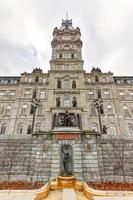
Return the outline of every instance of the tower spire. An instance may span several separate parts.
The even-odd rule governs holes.
[[[66,20],[68,20],[68,12],[66,12]]]

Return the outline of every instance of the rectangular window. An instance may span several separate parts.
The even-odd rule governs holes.
[[[40,94],[40,99],[47,99],[47,92],[45,91],[41,91]]]
[[[70,65],[66,64],[67,65],[63,65],[63,69],[66,70],[70,70]]]
[[[17,134],[22,134],[23,130],[23,124],[21,123],[19,124],[18,125],[17,130]]]
[[[37,132],[41,130],[41,122],[37,122],[36,124],[36,128],[35,129]]]
[[[88,77],[88,82],[91,83],[91,79],[92,78]]]
[[[46,81],[46,78],[43,78],[43,82],[45,85]]]
[[[63,86],[64,89],[69,89],[69,80],[64,80],[64,85],[63,83],[64,88]]]
[[[131,134],[132,136],[133,132],[133,124],[129,123],[128,124],[128,130],[129,134]]]
[[[108,90],[104,92],[104,95],[106,99],[109,99],[110,97],[110,90],[109,92]]]
[[[115,134],[114,135],[116,134],[116,129],[115,124],[110,124],[110,130],[111,134]]]
[[[70,107],[70,99],[68,95],[64,96],[64,107]]]
[[[2,124],[0,132],[0,134],[5,134],[6,128],[6,123],[5,123],[3,124]]]
[[[39,105],[37,110],[37,114],[40,115],[44,114],[43,113],[43,105]]]
[[[27,110],[27,105],[23,105],[22,108],[21,112],[22,116],[24,114],[26,114]]]
[[[92,91],[88,91],[88,95],[89,99],[93,99],[94,97],[94,92]]]
[[[24,98],[30,98],[31,92],[31,91],[32,90],[28,89],[24,91]]]
[[[5,94],[5,92],[4,91],[0,91],[0,99],[3,99]]]
[[[119,95],[120,95],[120,99],[123,100],[125,99],[125,96],[123,92],[120,92]]]
[[[113,114],[113,110],[111,105],[109,103],[107,106],[107,110],[108,114]]]
[[[123,105],[124,118],[125,117],[130,117],[129,111],[127,106],[125,105]]]
[[[133,99],[133,92],[131,92],[130,94],[132,101]]]
[[[92,126],[92,130],[94,130],[94,131],[98,132],[98,127],[96,123],[93,123]]]
[[[11,106],[7,106],[6,110],[5,115],[10,115],[11,113]]]

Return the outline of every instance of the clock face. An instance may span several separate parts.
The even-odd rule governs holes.
[[[67,50],[71,49],[70,48],[70,45],[64,45],[64,49]]]

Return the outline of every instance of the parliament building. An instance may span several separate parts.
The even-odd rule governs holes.
[[[105,166],[103,159],[103,152],[104,144],[99,145],[101,137],[105,138],[111,136],[116,138],[125,136],[131,138],[133,135],[133,76],[113,76],[113,72],[104,72],[98,67],[92,67],[88,73],[83,68],[84,62],[82,58],[82,44],[80,28],[74,28],[71,20],[62,20],[61,27],[53,29],[53,38],[51,43],[52,53],[50,63],[50,70],[45,74],[41,68],[36,68],[30,73],[24,72],[19,76],[0,76],[0,138],[1,142],[13,139],[24,141],[23,145],[29,141],[30,146],[35,169],[27,175],[40,179],[45,176],[45,181],[60,174],[73,174],[81,179],[89,180],[98,178],[103,175],[109,177],[114,176],[106,168],[110,166]],[[63,157],[66,151],[69,155],[71,160],[65,170],[63,164]],[[36,164],[43,160],[43,166]],[[21,180],[22,173],[16,174]],[[119,172],[116,176],[120,177],[122,172]],[[128,172],[127,177],[131,177]],[[27,173],[23,174],[26,178]],[[114,171],[116,166],[113,166]]]

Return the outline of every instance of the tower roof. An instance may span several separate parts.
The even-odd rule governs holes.
[[[60,30],[69,29],[70,30],[74,30],[72,23],[72,19],[70,20],[67,19],[65,20],[62,19],[62,22]]]

